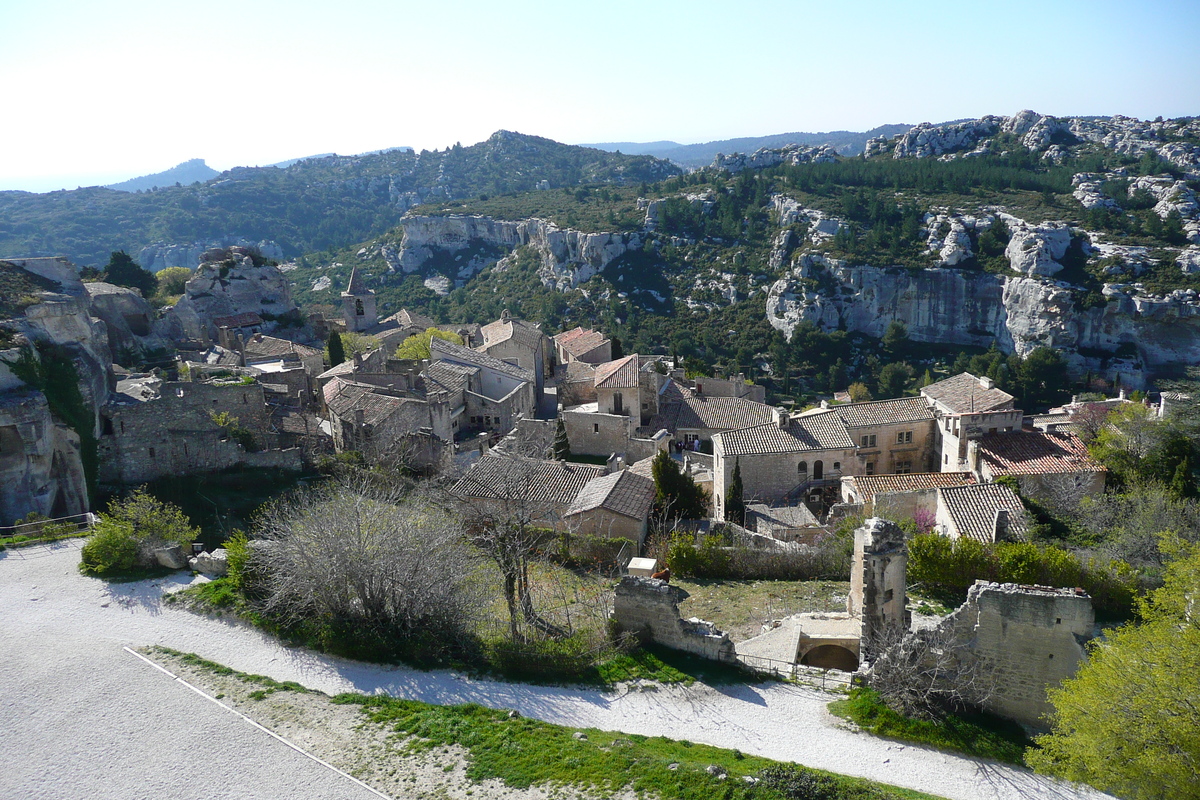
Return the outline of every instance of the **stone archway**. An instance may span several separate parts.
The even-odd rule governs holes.
[[[800,662],[803,665],[826,669],[835,669],[847,672],[855,672],[858,667],[858,658],[851,650],[838,645],[827,644],[817,646],[805,653]]]

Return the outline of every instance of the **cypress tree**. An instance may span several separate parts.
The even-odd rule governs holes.
[[[554,459],[565,461],[570,457],[571,453],[569,442],[563,418],[560,416],[557,421],[556,431],[552,447]]]
[[[346,360],[345,351],[340,335],[337,331],[332,331],[329,336],[327,346],[329,359],[331,367],[338,365]]]
[[[725,517],[727,521],[732,522],[740,526],[744,526],[746,508],[744,498],[744,486],[739,461],[735,460],[735,466],[726,501]]]

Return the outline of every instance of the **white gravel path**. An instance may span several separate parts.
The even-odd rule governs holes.
[[[476,680],[458,674],[373,666],[284,647],[273,639],[245,626],[203,618],[160,603],[161,595],[192,580],[184,574],[158,581],[111,585],[78,574],[78,541],[52,546],[0,552],[0,747],[6,758],[0,773],[0,797],[181,798],[371,797],[367,792],[295,753],[124,652],[121,647],[158,644],[199,655],[239,670],[297,682],[323,692],[385,693],[432,703],[476,702],[560,724],[685,739],[896,784],[960,800],[1104,798],[1100,793],[1052,782],[1020,769],[893,743],[846,730],[824,708],[831,697],[811,689],[774,683],[751,686],[631,688],[613,693]]]

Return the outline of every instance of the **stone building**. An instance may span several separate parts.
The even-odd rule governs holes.
[[[745,398],[731,397],[711,397],[698,393],[673,379],[665,382],[658,395],[659,411],[651,418],[647,427],[652,430],[666,429],[674,440],[688,449],[698,447],[712,452],[710,446],[715,435],[720,432],[766,424],[775,420],[775,411],[771,407]]]
[[[563,524],[574,534],[627,539],[640,548],[646,537],[649,517],[655,494],[654,481],[624,468],[592,480],[586,484],[563,514]]]
[[[810,486],[837,481],[855,459],[856,447],[840,417],[832,412],[791,418],[783,409],[773,409],[773,421],[714,434],[714,512],[717,518],[724,518],[728,490],[735,466],[739,465],[747,500],[772,504],[799,497]]]
[[[969,472],[932,472],[920,473],[845,476],[841,480],[841,499],[844,504],[859,507],[862,514],[893,519],[906,519],[914,517],[919,511],[926,511],[930,516],[935,515],[938,503],[937,496],[939,488],[967,485],[975,482],[975,476]]]
[[[236,466],[265,466],[300,469],[299,450],[279,451],[275,436],[270,432],[269,415],[262,384],[234,381],[228,383],[164,382],[149,376],[136,376],[118,382],[117,391],[102,411],[102,434],[99,441],[101,483],[113,485],[137,484],[163,477],[221,470]],[[243,431],[250,438],[243,444],[235,431]]]
[[[439,470],[450,462],[453,452],[453,440],[450,405],[436,398],[425,398],[411,395],[403,390],[353,381],[338,376],[325,385],[323,392],[331,429],[334,449],[338,452],[358,451],[370,462],[386,461],[421,470]]]
[[[940,455],[940,471],[956,472],[967,470],[967,443],[990,433],[1021,431],[1024,413],[1013,407],[1013,396],[995,387],[994,381],[987,377],[977,377],[967,372],[921,388],[921,395],[928,401],[936,419],[937,448]]]
[[[1091,457],[1082,439],[1072,433],[1029,430],[1020,430],[1006,434],[987,434],[968,444],[968,465],[981,481],[993,481],[1000,476],[1011,476],[1018,481],[1023,495],[1040,500],[1056,501],[1100,494],[1104,489],[1107,469]]]
[[[431,353],[430,364],[425,373],[428,380],[433,380],[456,394],[462,393],[462,413],[467,421],[459,427],[460,431],[485,431],[498,438],[512,429],[519,418],[536,418],[538,396],[535,389],[534,375],[523,368],[472,349],[434,338],[430,343]]]
[[[594,375],[597,409],[598,413],[630,417],[640,421],[641,391],[638,356],[634,354],[615,361],[604,363],[597,366]]]
[[[573,362],[581,362],[595,365],[612,361],[612,353],[611,340],[598,331],[577,327],[571,330],[555,335],[553,339],[557,361],[561,366]]]
[[[951,538],[965,537],[987,544],[1003,541],[1021,541],[1028,536],[1028,515],[1018,495],[1007,486],[993,483],[960,485],[937,488],[935,520],[938,532]]]
[[[376,298],[374,290],[367,288],[366,284],[355,265],[352,271],[346,290],[341,293],[342,313],[347,332],[364,332],[376,325],[377,321]]]
[[[564,528],[563,517],[584,488],[592,481],[607,474],[604,467],[520,456],[487,454],[478,459],[467,473],[450,490],[458,498],[466,518],[475,522],[500,524],[515,522],[559,529]]]
[[[730,378],[708,377],[698,377],[694,379],[694,391],[699,395],[711,397],[723,397],[744,398],[759,403],[765,403],[765,387],[755,383],[746,381],[744,374],[740,373]]]
[[[499,320],[483,326],[480,331],[482,342],[475,349],[493,358],[514,364],[531,374],[538,400],[543,395],[545,375],[552,373],[552,351],[549,339],[537,324],[514,318],[505,309]]]
[[[878,473],[897,474],[929,471],[937,457],[937,446],[933,412],[922,397],[907,397],[880,401],[856,403],[834,407],[830,410],[842,419],[852,440],[859,446],[855,457],[860,466],[855,470],[858,474],[869,475]]]

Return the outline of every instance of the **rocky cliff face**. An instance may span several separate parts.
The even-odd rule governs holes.
[[[775,282],[768,294],[765,311],[772,326],[790,336],[796,325],[806,321],[826,330],[849,330],[880,337],[893,319],[906,323],[912,340],[987,347],[994,341],[1003,351],[1025,354],[1042,345],[1058,350],[1079,370],[1118,371],[1129,381],[1139,382],[1143,372],[1177,363],[1195,363],[1200,357],[1200,300],[1195,292],[1179,291],[1163,298],[1144,295],[1135,286],[1111,284],[1105,288],[1106,305],[1080,309],[1067,285],[1037,279],[940,268],[919,270],[854,266],[816,254],[799,256],[789,274]]]
[[[558,227],[552,223],[538,219],[510,222],[479,216],[406,216],[402,222],[403,236],[398,248],[383,246],[382,253],[391,271],[405,274],[439,268],[451,272],[455,282],[468,280],[488,265],[500,262],[518,247],[530,247],[539,254],[541,261],[539,275],[543,284],[561,290],[575,287],[591,278],[612,261],[629,251],[642,249],[644,241],[641,233],[587,233]]]

